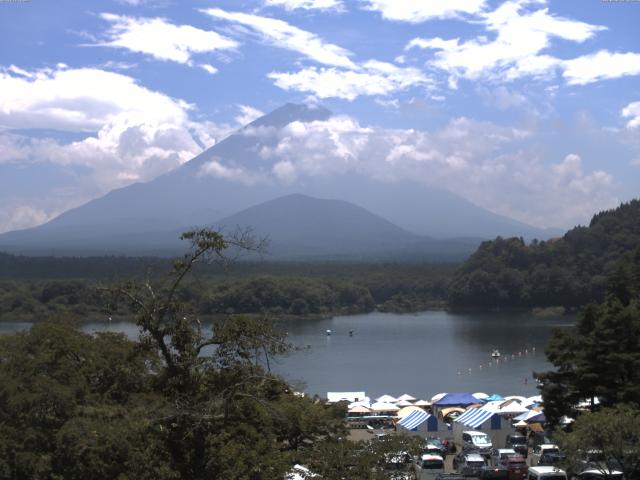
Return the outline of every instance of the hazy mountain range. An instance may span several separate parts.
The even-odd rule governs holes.
[[[253,122],[174,170],[146,183],[138,183],[117,190],[63,214],[41,226],[0,235],[0,250],[14,253],[44,255],[129,254],[142,255],[173,255],[183,249],[177,238],[180,232],[197,225],[211,225],[225,228],[252,227],[258,235],[267,235],[271,240],[270,254],[276,258],[346,258],[355,257],[455,259],[468,255],[482,239],[503,236],[522,236],[526,238],[548,238],[560,233],[552,230],[542,230],[481,208],[450,192],[407,181],[391,183],[352,174],[322,175],[302,179],[292,183],[240,181],[229,174],[235,168],[248,172],[270,171],[278,157],[266,159],[259,153],[266,147],[272,147],[277,140],[260,132],[277,130],[294,121],[307,122],[328,119],[332,114],[322,107],[288,104]],[[207,174],[211,166],[226,165],[233,169]]]

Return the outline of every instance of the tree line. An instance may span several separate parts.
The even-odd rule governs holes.
[[[352,265],[334,264],[307,265],[303,264],[284,265],[264,263],[263,267],[267,274],[257,272],[257,266],[241,264],[230,268],[225,276],[208,266],[199,269],[195,275],[181,284],[179,290],[180,300],[202,316],[226,315],[231,313],[268,314],[279,317],[307,317],[370,312],[374,309],[399,312],[416,311],[445,305],[447,292],[446,286],[455,266],[444,264],[356,264]],[[94,320],[106,319],[109,299],[103,294],[115,280],[96,278],[55,278],[49,279],[0,279],[0,320],[39,321],[53,315],[72,315],[79,318]],[[158,275],[157,270],[150,273],[138,272],[131,277],[140,280]],[[124,307],[119,313],[128,314]]]
[[[595,215],[588,226],[578,226],[569,231],[561,238],[544,241],[534,241],[528,244],[521,238],[498,238],[493,241],[483,242],[476,252],[456,271],[449,286],[449,304],[453,307],[535,307],[562,306],[572,308],[580,307],[590,302],[604,300],[607,289],[607,280],[622,257],[640,244],[640,200],[633,200],[612,210],[604,211]]]
[[[557,330],[552,337],[546,349],[546,354],[554,369],[536,375],[541,384],[545,415],[550,425],[556,427],[555,439],[567,452],[566,467],[577,472],[584,468],[586,452],[598,452],[602,459],[595,467],[604,473],[622,469],[627,479],[640,478],[640,248],[623,255],[613,268],[608,280],[605,298],[601,303],[590,303],[580,313],[575,327]],[[567,425],[562,421],[568,417],[576,421]]]

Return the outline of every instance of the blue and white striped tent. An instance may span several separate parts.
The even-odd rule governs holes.
[[[454,421],[459,423],[469,428],[474,429],[482,425],[486,421],[496,414],[497,418],[498,425],[500,424],[499,415],[495,411],[482,408],[474,408],[466,411],[455,419]]]
[[[504,445],[506,437],[509,433],[513,433],[514,430],[509,420],[502,417],[496,408],[479,407],[481,408],[471,408],[467,410],[455,419],[453,425],[454,437],[458,443],[463,431],[476,430],[487,433],[492,440],[494,446],[499,446]]]
[[[399,430],[406,433],[413,432],[417,434],[429,432],[438,432],[438,422],[436,417],[426,412],[417,410],[412,412],[399,421],[396,426]]]

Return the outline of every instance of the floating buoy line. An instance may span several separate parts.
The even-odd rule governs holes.
[[[498,367],[502,364],[520,359],[524,357],[528,357],[536,354],[536,347],[526,347],[510,354],[503,354],[499,357],[490,357],[490,360],[486,363],[479,364],[477,368],[478,371],[482,371],[487,368]],[[469,375],[473,375],[473,368],[466,369],[462,368],[457,371],[457,375],[462,375],[464,371]]]

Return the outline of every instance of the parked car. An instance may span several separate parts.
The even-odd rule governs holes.
[[[456,471],[466,476],[477,476],[482,467],[487,466],[484,457],[478,453],[461,452],[454,457],[453,466]]]
[[[546,453],[555,454],[560,454],[560,451],[557,445],[551,444],[542,444],[535,447],[531,456],[530,462],[531,466],[538,466],[541,456]]]
[[[503,465],[507,468],[508,472],[509,480],[522,480],[527,477],[528,469],[525,458],[519,455],[505,457],[503,461]]]
[[[509,473],[507,468],[501,465],[495,466],[488,466],[488,465],[481,468],[477,476],[481,480],[509,480]]]
[[[449,448],[440,438],[436,437],[430,437],[425,440],[425,446],[424,450],[430,450],[428,451],[424,451],[424,453],[435,453],[440,455],[444,458],[447,455]]]
[[[491,456],[491,465],[496,466],[502,465],[505,458],[509,456],[517,455],[516,451],[511,448],[505,448],[501,449],[493,449]]]
[[[576,480],[623,480],[623,472],[616,470],[610,471],[606,468],[589,468],[572,478]]]
[[[565,455],[559,452],[549,451],[544,451],[540,456],[538,463],[539,466],[556,466],[563,461],[566,457]]]
[[[518,433],[507,435],[505,445],[506,448],[510,448],[514,450],[518,453],[522,455],[526,458],[528,454],[527,438],[523,434]]]
[[[537,467],[530,467],[526,479],[529,480],[567,480],[567,476],[565,471],[555,467],[547,466],[539,466]]]
[[[484,455],[490,455],[491,451],[493,447],[491,440],[487,434],[483,432],[477,431],[466,431],[462,433],[462,446],[463,450],[468,449],[475,449],[480,453]]]
[[[433,480],[439,474],[444,473],[444,458],[438,455],[424,454],[416,457],[414,464],[414,470],[418,480]]]

